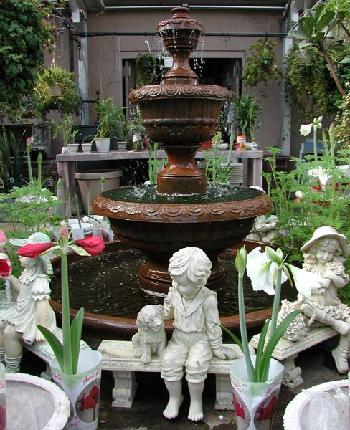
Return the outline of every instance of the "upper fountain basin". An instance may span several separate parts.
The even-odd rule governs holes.
[[[229,93],[227,89],[216,85],[148,85],[132,91],[129,96],[131,102],[139,104],[142,115],[142,122],[146,129],[148,136],[151,140],[172,145],[198,144],[211,138],[217,129],[219,123],[220,107],[227,97]]]

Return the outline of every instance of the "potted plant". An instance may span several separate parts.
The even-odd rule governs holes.
[[[236,125],[240,133],[237,137],[237,143],[251,142],[257,123],[257,118],[261,111],[261,108],[257,102],[253,97],[249,96],[241,96],[235,100],[235,111]]]
[[[233,391],[233,401],[236,413],[237,429],[251,430],[269,428],[276,404],[284,370],[283,365],[271,358],[276,345],[294,318],[298,315],[300,311],[295,311],[286,316],[278,326],[277,321],[280,303],[281,284],[289,278],[295,285],[299,292],[310,297],[315,275],[286,263],[281,249],[274,250],[268,247],[262,253],[259,246],[247,255],[245,248],[238,250],[235,260],[235,264],[238,274],[238,293],[241,341],[229,330],[223,327],[224,331],[228,333],[235,343],[241,347],[244,358],[237,360],[232,364],[230,372]],[[251,279],[253,290],[262,290],[269,294],[274,296],[272,315],[271,319],[266,321],[261,332],[256,354],[252,356],[248,343],[247,330],[245,318],[245,307],[243,287],[243,278],[247,268],[247,276]]]
[[[111,97],[106,99],[102,99],[97,102],[96,109],[99,119],[99,124],[97,128],[97,132],[94,139],[96,146],[98,152],[108,152],[110,147],[110,139],[118,137],[118,134],[123,134],[124,136],[124,131],[126,120],[123,109],[122,107],[114,105]]]
[[[101,356],[98,351],[90,350],[80,350],[80,346],[84,309],[80,309],[74,319],[70,323],[70,306],[68,276],[68,261],[67,254],[72,251],[85,256],[96,255],[102,252],[104,248],[104,241],[95,235],[75,242],[70,240],[68,226],[64,225],[60,229],[57,242],[27,244],[18,249],[18,254],[23,257],[34,258],[45,253],[52,255],[59,255],[61,259],[62,312],[62,343],[51,331],[41,326],[37,326],[53,350],[56,360],[51,366],[52,377],[55,382],[63,388],[71,402],[72,415],[67,425],[66,429],[97,429],[98,425],[97,415],[99,399],[100,364]],[[87,395],[91,397],[89,405],[83,402]]]
[[[78,130],[74,129],[74,124],[71,116],[66,113],[61,120],[55,127],[54,133],[54,137],[58,138],[62,138],[64,146],[71,152],[78,152],[79,143],[75,143],[75,139],[78,133]]]

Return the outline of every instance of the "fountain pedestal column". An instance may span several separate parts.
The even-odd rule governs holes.
[[[204,170],[197,167],[195,157],[198,145],[170,146],[168,145],[163,147],[167,154],[168,162],[164,169],[157,175],[157,192],[164,194],[172,194],[176,193],[181,194],[193,194],[191,193],[202,194],[206,192],[206,179]]]

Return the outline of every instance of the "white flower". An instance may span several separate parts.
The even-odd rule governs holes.
[[[250,252],[247,256],[247,274],[251,281],[253,290],[257,291],[261,290],[270,295],[275,295],[274,282],[276,277],[278,266],[276,262],[271,261],[271,259],[267,256],[266,252],[261,252],[261,248],[257,247]],[[282,272],[281,284],[287,280],[287,276]]]
[[[321,287],[320,280],[319,276],[316,274],[296,267],[292,265],[288,264],[288,266],[292,274],[295,286],[299,293],[307,297],[311,297],[311,289],[317,289]]]
[[[317,117],[319,118],[314,118],[313,121],[312,125],[316,126],[317,128],[321,128],[322,126],[322,121],[323,117],[321,116]]]
[[[314,124],[310,123],[312,124],[301,125],[300,130],[300,134],[304,136],[308,136],[311,133],[312,129],[312,125]]]
[[[327,183],[332,177],[324,168],[320,166],[320,167],[308,170],[308,176],[318,178],[319,181],[321,185],[321,188],[324,190],[327,184]]]

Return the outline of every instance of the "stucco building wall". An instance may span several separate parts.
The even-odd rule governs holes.
[[[123,96],[123,60],[135,58],[141,52],[148,52],[147,41],[153,53],[159,52],[160,46],[157,36],[143,36],[115,36],[93,37],[88,39],[88,60],[89,94],[93,99],[99,94],[103,97],[113,97],[116,103],[122,104]],[[193,10],[190,15],[202,22],[207,33],[220,32],[258,33],[262,34],[277,33],[281,31],[282,11],[231,11],[223,10],[203,11]],[[277,83],[271,82],[267,85],[260,85],[256,88],[243,88],[242,93],[256,97],[262,108],[262,113],[260,117],[260,126],[256,138],[260,148],[280,144],[281,136],[282,110],[282,86]],[[120,11],[105,11],[103,15],[89,16],[88,23],[88,32],[150,32],[154,31],[158,22],[168,16],[170,11],[160,10],[124,10]],[[249,47],[259,39],[258,37],[212,36],[205,36],[203,58],[241,58],[244,67],[245,58],[249,52]],[[282,38],[274,37],[276,44],[276,56],[282,64]]]

